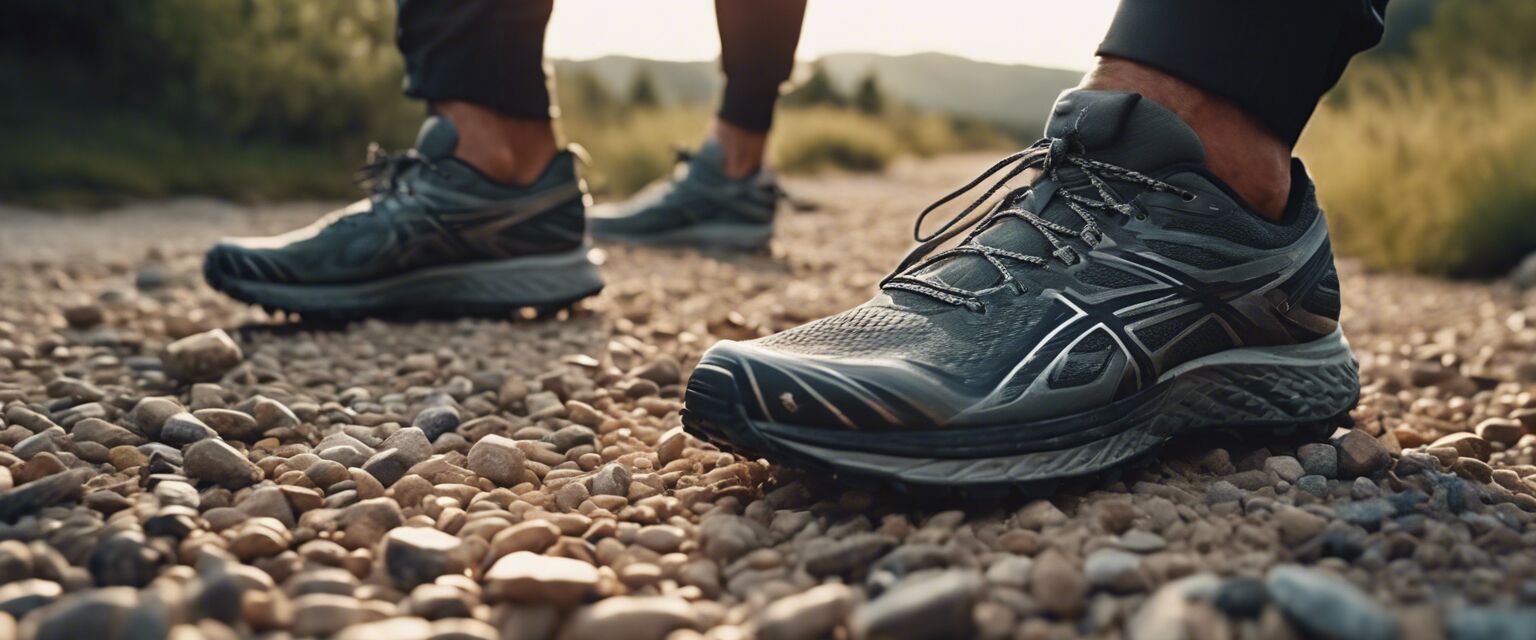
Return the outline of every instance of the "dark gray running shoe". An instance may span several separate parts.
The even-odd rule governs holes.
[[[684,423],[695,433],[752,454],[898,485],[1015,486],[1030,492],[1052,491],[1059,480],[1099,474],[1146,455],[1176,435],[1215,427],[1321,436],[1345,420],[1359,393],[1357,365],[1339,328],[1340,293],[1325,222],[1303,166],[1295,161],[1289,208],[1280,223],[1260,218],[1207,169],[1198,136],[1173,113],[1135,93],[1076,91],[1059,99],[1043,140],[998,164],[930,210],[1003,173],[981,198],[931,235],[882,284],[879,296],[854,309],[758,340],[719,343],[707,352],[687,383]],[[969,215],[1029,167],[1040,172],[1031,186],[1008,193],[984,215]],[[954,249],[938,246],[970,228]]]
[[[273,237],[224,239],[205,258],[204,274],[209,285],[247,303],[314,316],[414,315],[419,316],[500,315],[521,309],[552,310],[597,293],[604,285],[584,243],[585,186],[575,172],[575,156],[561,150],[535,184],[516,188],[493,181],[452,155],[459,135],[448,120],[432,116],[423,125],[415,149],[401,154],[382,154],[373,149],[364,176],[372,192],[369,198],[327,215],[308,227]]]
[[[749,250],[765,247],[772,238],[775,214],[783,194],[771,170],[763,169],[752,176],[738,180],[723,173],[724,151],[717,141],[709,139],[694,153],[679,153],[678,170],[668,179],[654,183],[626,202],[595,206],[589,213],[590,234],[596,239],[647,245],[684,245]]]

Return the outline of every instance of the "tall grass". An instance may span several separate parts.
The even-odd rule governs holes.
[[[1371,266],[1452,275],[1486,275],[1502,272],[1536,248],[1536,93],[1536,84],[1515,71],[1495,71],[1475,77],[1450,73],[1412,72],[1382,67],[1355,76],[1345,99],[1324,106],[1313,120],[1299,150],[1316,177],[1322,199],[1335,230],[1334,243],[1339,252],[1360,257]]]

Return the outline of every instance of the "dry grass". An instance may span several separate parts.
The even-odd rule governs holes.
[[[1516,73],[1493,72],[1477,78],[1450,74],[1405,73],[1382,67],[1357,76],[1346,97],[1320,110],[1303,139],[1300,153],[1317,179],[1324,206],[1328,208],[1338,252],[1363,258],[1370,266],[1457,275],[1483,275],[1501,272],[1536,248],[1536,225],[1529,223],[1536,210],[1536,108],[1536,85]]]

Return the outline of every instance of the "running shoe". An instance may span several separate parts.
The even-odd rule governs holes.
[[[510,186],[491,179],[452,155],[459,139],[454,125],[442,117],[427,118],[413,150],[389,154],[372,147],[369,162],[359,175],[370,196],[302,228],[279,236],[223,239],[206,254],[204,277],[213,288],[245,302],[309,316],[344,317],[377,315],[444,316],[505,314],[528,308],[545,311],[561,308],[601,290],[603,282],[584,242],[584,212],[589,198],[576,172],[576,157],[568,150],[558,152],[540,178],[528,186]]]
[[[1200,139],[1176,114],[1134,92],[1072,91],[1058,99],[1042,141],[1005,159],[920,214],[914,234],[921,244],[882,282],[878,296],[851,310],[761,339],[717,344],[706,352],[686,387],[684,423],[693,433],[744,453],[903,487],[1017,487],[1029,492],[1054,490],[1063,479],[1107,476],[1180,434],[1215,429],[1322,436],[1345,420],[1359,393],[1358,366],[1339,327],[1340,293],[1325,222],[1303,165],[1294,160],[1289,208],[1278,222],[1259,216],[1206,167]],[[926,215],[1000,175],[973,203],[932,233],[921,233]],[[1015,178],[1029,186],[1008,190]]]
[[[758,249],[767,245],[772,238],[775,215],[785,195],[771,169],[764,168],[745,178],[732,178],[724,173],[724,150],[716,140],[709,139],[695,152],[678,152],[678,163],[673,175],[649,186],[628,201],[594,207],[588,216],[592,237],[600,240],[647,245],[677,245],[744,250]]]

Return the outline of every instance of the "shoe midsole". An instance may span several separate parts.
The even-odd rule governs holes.
[[[231,278],[220,284],[227,288],[234,288],[257,302],[292,309],[349,309],[394,308],[413,305],[451,304],[518,305],[533,306],[571,301],[598,292],[604,285],[597,267],[588,257],[589,247],[583,246],[569,251],[503,260],[481,261],[427,268],[365,282],[341,284],[281,284]]]
[[[1128,431],[1138,431],[1162,441],[1184,432],[1213,427],[1260,427],[1321,422],[1349,411],[1359,394],[1358,367],[1341,332],[1305,344],[1233,349],[1192,361],[1165,373],[1156,385],[1112,404],[1076,414],[1026,423],[909,431],[865,431],[830,429],[751,420],[742,413],[737,419],[746,421],[762,436],[789,446],[822,449],[843,464],[852,453],[895,459],[995,459],[1045,452],[1061,452],[1119,438]]]

